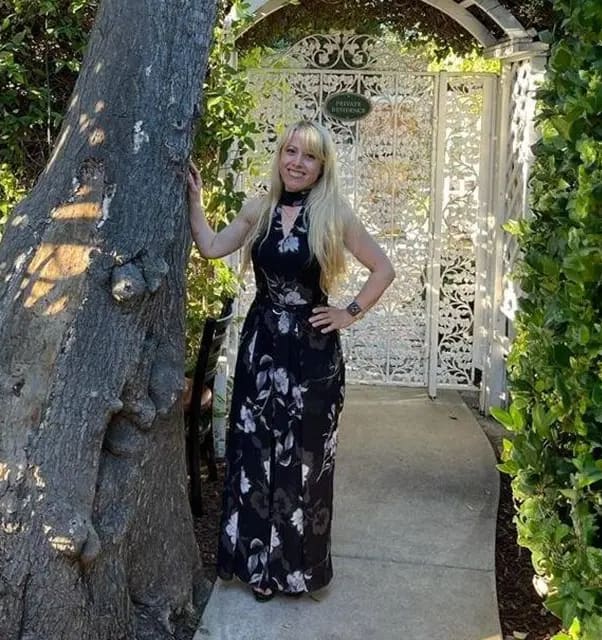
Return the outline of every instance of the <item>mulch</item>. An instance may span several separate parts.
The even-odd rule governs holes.
[[[516,529],[513,522],[514,508],[509,476],[500,473],[500,500],[498,510],[496,537],[496,576],[498,604],[503,639],[548,640],[561,630],[561,621],[544,608],[541,600],[534,588],[532,582],[534,573],[529,550],[516,544]]]
[[[518,546],[516,542],[516,530],[513,522],[514,510],[509,477],[500,473],[500,499],[497,522],[496,549],[496,576],[499,613],[504,640],[548,640],[561,629],[560,621],[544,608],[540,599],[532,585],[533,571],[528,550]],[[216,553],[221,505],[221,491],[225,466],[223,462],[218,464],[218,480],[209,482],[203,475],[203,516],[194,520],[196,538],[200,549],[206,577],[213,583],[216,578]]]

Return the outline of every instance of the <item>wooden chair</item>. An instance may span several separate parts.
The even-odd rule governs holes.
[[[188,472],[190,480],[190,491],[189,496],[192,513],[196,516],[202,515],[201,480],[201,452],[205,453],[210,479],[217,479],[211,411],[213,400],[213,385],[219,358],[233,314],[233,300],[229,299],[225,301],[220,318],[206,318],[201,339],[193,378],[184,395],[184,412],[187,435],[186,443]]]

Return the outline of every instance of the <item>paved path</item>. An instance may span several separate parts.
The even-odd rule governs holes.
[[[216,583],[194,640],[501,640],[495,589],[494,562],[495,526],[498,496],[498,480],[493,452],[483,432],[456,392],[444,391],[432,402],[422,390],[380,387],[349,386],[342,419],[335,479],[335,508],[333,542],[334,579],[327,589],[296,601],[279,597],[267,603],[256,603],[248,588],[238,583]]]

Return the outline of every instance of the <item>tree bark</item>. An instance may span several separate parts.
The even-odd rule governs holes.
[[[104,0],[99,9],[85,60],[53,156],[28,198],[17,208],[8,222],[0,252],[0,640],[106,640],[186,637],[184,629],[203,581],[187,498],[182,407],[184,340],[184,267],[189,246],[185,204],[185,174],[215,12],[215,0]]]

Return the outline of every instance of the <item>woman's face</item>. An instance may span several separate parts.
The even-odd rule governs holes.
[[[281,151],[279,161],[279,172],[286,191],[296,192],[305,190],[310,188],[316,183],[320,176],[322,168],[322,163],[314,156],[308,152],[302,145],[299,134],[295,130]]]

